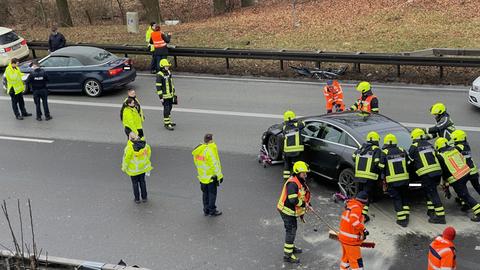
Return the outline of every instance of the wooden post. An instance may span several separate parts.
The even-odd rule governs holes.
[[[229,58],[225,58],[226,60],[226,68],[229,69],[230,69]]]
[[[399,65],[397,65],[397,77],[400,77],[401,71],[401,66]]]
[[[283,60],[280,60],[280,68],[283,72],[284,68],[284,64]]]
[[[443,78],[444,74],[443,70],[443,66],[439,66],[439,73],[441,80]]]
[[[177,68],[178,67],[177,56],[174,56],[174,67]]]
[[[355,62],[354,67],[357,73],[361,73],[361,70],[360,63],[356,63]]]

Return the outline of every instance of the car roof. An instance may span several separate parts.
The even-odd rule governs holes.
[[[4,27],[0,27],[0,35],[6,34],[7,33],[13,31],[12,29]]]
[[[73,57],[78,59],[82,64],[87,65],[93,65],[102,64],[106,62],[100,60],[94,59],[94,57],[109,51],[103,49],[94,47],[84,46],[68,46],[55,51],[49,55],[52,56]]]

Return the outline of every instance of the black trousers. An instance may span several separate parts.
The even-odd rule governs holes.
[[[438,193],[438,184],[439,186],[441,180],[441,176],[435,177],[429,177],[428,175],[424,175],[419,177],[422,183],[423,189],[427,200],[427,204],[428,210],[432,211],[436,211],[435,212],[438,217],[440,212],[444,214],[444,209],[440,197]]]
[[[212,183],[206,184],[201,183],[201,190],[203,194],[202,198],[203,200],[203,210],[206,215],[215,213],[216,209],[217,186],[217,182],[213,181]]]
[[[15,116],[20,116],[20,111],[23,116],[27,114],[27,112],[25,108],[25,104],[23,96],[23,93],[15,94],[14,90],[12,87],[9,92],[11,99],[12,108]]]
[[[42,102],[44,112],[46,117],[50,117],[50,113],[48,105],[48,90],[44,89],[42,90],[37,90],[33,92],[33,97],[36,108],[36,117],[39,118],[42,116],[40,101]]]
[[[377,182],[376,180],[366,180],[365,182],[361,181],[357,181],[359,185],[359,191],[363,191],[367,192],[368,196],[368,200],[367,203],[364,204],[364,207],[361,214],[368,215],[369,210],[369,206],[371,202],[372,202],[375,195],[375,193]]]
[[[293,167],[294,163],[298,161],[302,161],[302,156],[303,152],[299,152],[295,153],[284,153],[283,157],[284,159],[284,169],[283,176],[284,180],[287,180],[289,178],[293,171]]]
[[[167,59],[167,55],[155,55],[155,53],[153,53],[152,60],[154,62],[155,66],[155,70],[157,73],[160,69],[160,65],[159,65],[161,60],[163,59]]]
[[[170,125],[172,122],[171,115],[170,117],[173,106],[173,98],[169,98],[167,99],[163,99],[163,104],[164,108],[163,112],[164,118],[164,124],[166,125]]]
[[[410,214],[410,210],[408,198],[409,188],[408,181],[407,184],[399,185],[392,184],[388,184],[388,192],[392,198],[393,200],[394,208],[397,215],[397,220],[404,220],[408,219],[408,215]]]
[[[480,195],[480,189],[479,176],[478,174],[474,174],[469,176],[469,180],[471,184],[478,194]]]
[[[140,195],[143,200],[146,200],[147,198],[147,192],[145,178],[145,173],[135,176],[131,176],[132,183],[134,196],[135,200],[138,201],[140,200]]]
[[[469,175],[458,180],[451,184],[449,185],[452,186],[458,197],[462,200],[471,208],[475,207],[477,205],[477,201],[469,194],[468,189],[466,185],[469,179]]]
[[[288,254],[293,253],[294,243],[296,237],[297,225],[297,219],[296,217],[287,215],[279,211],[282,219],[284,223],[285,233],[285,239],[284,252]]]
[[[150,69],[152,72],[156,72],[158,71],[157,68],[156,58],[155,57],[154,52],[150,52],[152,53],[151,63],[150,64]]]

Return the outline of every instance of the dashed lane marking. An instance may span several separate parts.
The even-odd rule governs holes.
[[[54,140],[38,139],[34,138],[16,137],[4,136],[0,136],[0,140],[4,140],[19,141],[31,142],[42,143],[50,144],[54,142]]]

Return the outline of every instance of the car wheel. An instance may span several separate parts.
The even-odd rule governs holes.
[[[271,159],[275,161],[275,160],[279,160],[281,159],[280,146],[278,137],[274,135],[271,135],[268,137],[267,144],[268,153]]]
[[[97,97],[101,95],[102,93],[102,86],[100,82],[98,80],[94,79],[87,79],[84,83],[83,89],[86,95],[90,96],[91,97]]]
[[[338,178],[339,183],[343,188],[347,194],[348,197],[352,197],[357,194],[358,188],[358,183],[354,182],[354,173],[352,169],[348,168],[346,168],[341,171]]]

